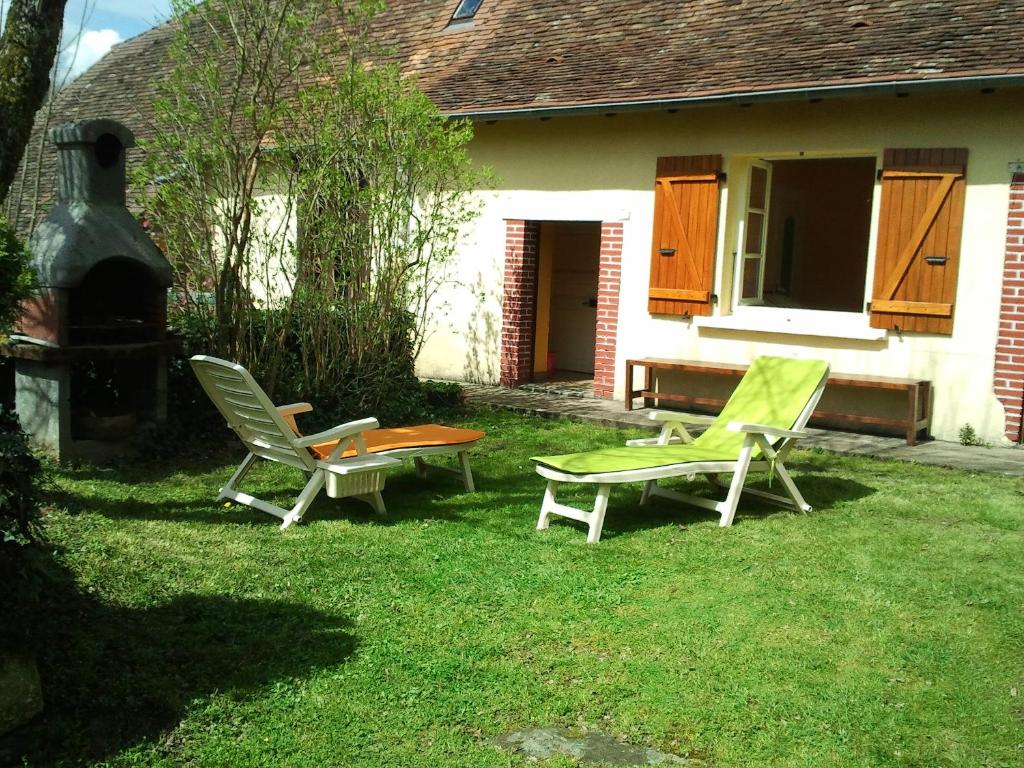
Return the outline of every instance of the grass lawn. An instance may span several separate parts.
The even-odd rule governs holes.
[[[592,729],[720,766],[1024,766],[1024,485],[1020,480],[819,453],[798,453],[787,463],[815,511],[803,516],[755,501],[742,501],[735,526],[720,530],[714,516],[661,499],[638,509],[639,486],[614,487],[601,544],[587,546],[581,525],[555,521],[548,532],[533,531],[544,485],[527,457],[621,443],[630,434],[589,426],[481,412],[463,423],[490,432],[472,459],[479,491],[469,495],[449,476],[419,482],[410,466],[393,473],[385,490],[390,516],[378,519],[364,504],[320,498],[301,525],[282,533],[270,516],[241,507],[224,508],[212,498],[233,467],[226,461],[108,471],[87,468],[60,471],[47,528],[77,589],[49,597],[41,659],[49,716],[32,733],[27,765],[69,764],[239,766],[520,766],[527,761],[495,750],[488,739],[514,729],[542,726]],[[264,465],[250,481],[264,493],[284,499],[302,485],[297,471]],[[590,504],[594,487],[566,488],[569,503]],[[562,757],[542,765],[573,765]]]

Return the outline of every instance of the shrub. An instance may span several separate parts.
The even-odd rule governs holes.
[[[43,537],[40,525],[40,511],[42,496],[40,486],[41,464],[29,448],[27,436],[21,429],[16,416],[11,412],[0,410],[0,585],[0,616],[4,617],[0,624],[0,647],[14,640],[24,640],[29,630],[30,623],[27,618],[36,593],[43,555],[42,548]]]
[[[299,333],[288,326],[289,314],[279,310],[265,310],[260,313],[260,321],[249,326],[249,347],[258,349],[263,346],[262,333],[281,334],[290,340],[281,346],[285,353],[248,364],[249,370],[277,404],[305,401],[314,405],[314,412],[300,417],[300,426],[308,433],[347,421],[373,415],[384,427],[446,419],[463,408],[462,388],[453,382],[421,382],[415,375],[412,357],[408,352],[411,337],[407,331],[395,331],[385,346],[393,351],[380,364],[386,367],[383,377],[380,368],[374,370],[369,380],[352,359],[343,354],[337,365],[339,375],[323,384],[308,371],[309,359],[298,340]],[[188,361],[193,354],[209,354],[205,329],[193,327],[194,314],[190,312],[171,312],[171,329],[182,341],[182,354],[171,359],[168,374],[168,419],[163,440],[153,441],[160,446],[159,455],[183,451],[194,457],[222,450],[225,444],[238,448],[195,376]],[[270,389],[265,366],[276,366],[276,386]]]
[[[29,297],[34,286],[34,273],[31,269],[29,253],[16,237],[13,229],[2,215],[0,215],[0,337],[6,335],[17,318],[20,310],[19,305],[21,301]]]

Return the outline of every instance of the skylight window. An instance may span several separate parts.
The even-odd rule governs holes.
[[[452,17],[452,22],[471,20],[475,15],[483,0],[460,0],[460,1]]]

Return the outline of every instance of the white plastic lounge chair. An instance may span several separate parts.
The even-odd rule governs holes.
[[[827,381],[829,366],[825,361],[762,357],[755,360],[716,419],[695,440],[684,427],[685,414],[654,412],[651,417],[664,422],[659,438],[630,441],[627,447],[592,450],[584,453],[532,458],[537,464],[536,471],[548,481],[537,525],[538,530],[547,528],[553,514],[588,524],[588,542],[599,542],[612,484],[644,482],[641,505],[655,494],[719,512],[721,527],[732,525],[741,492],[798,510],[811,511],[784,464],[797,439],[807,436],[803,429],[814,410]],[[715,486],[728,489],[725,500],[718,501],[687,495],[658,486],[657,480],[681,476],[691,478],[704,473]],[[597,483],[597,497],[592,511],[588,512],[555,502],[559,483]],[[770,471],[782,485],[787,497],[743,487],[749,471]],[[718,481],[718,474],[733,474],[728,487]]]
[[[307,402],[276,407],[245,367],[216,357],[197,355],[190,362],[203,388],[250,452],[220,491],[219,498],[232,500],[282,518],[282,529],[300,520],[321,489],[326,486],[327,495],[332,498],[351,497],[367,502],[381,515],[386,511],[381,493],[385,481],[384,470],[399,464],[402,458],[413,458],[421,477],[429,466],[421,457],[432,455],[457,455],[461,469],[453,470],[471,492],[474,485],[466,451],[485,435],[481,432],[429,425],[382,431],[376,419],[370,418],[354,421],[308,436],[302,436],[296,427],[295,415],[313,410]],[[298,468],[310,477],[291,509],[285,509],[239,490],[238,486],[253,466],[258,457]]]

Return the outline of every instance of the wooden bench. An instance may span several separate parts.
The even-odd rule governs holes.
[[[815,410],[810,423],[839,423],[899,428],[906,431],[907,445],[915,445],[919,438],[928,438],[932,412],[932,394],[930,381],[919,379],[833,373],[828,377],[828,384],[835,386],[902,391],[906,392],[907,400],[906,415],[902,418],[894,418]],[[743,365],[649,357],[626,360],[626,410],[632,410],[634,397],[643,397],[645,407],[651,407],[655,401],[677,403],[681,406],[720,410],[727,401],[719,398],[693,396],[652,390],[653,371],[661,370],[741,377],[748,368]],[[644,388],[637,390],[632,388],[635,367],[644,367]]]

